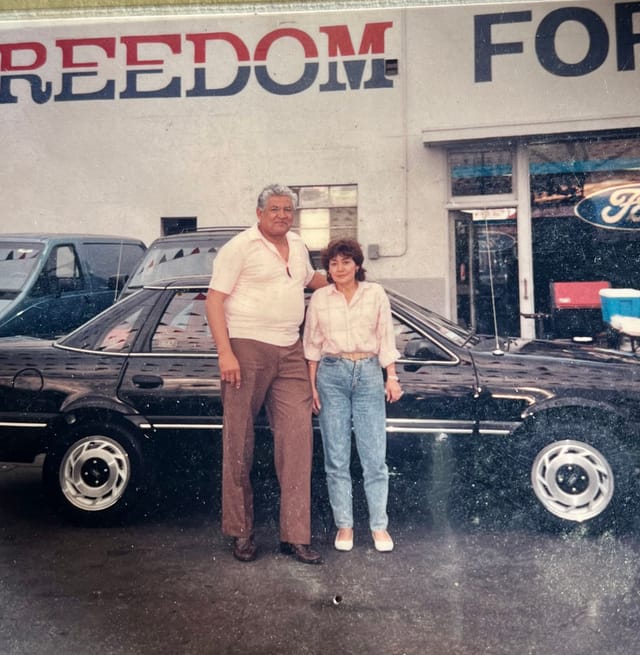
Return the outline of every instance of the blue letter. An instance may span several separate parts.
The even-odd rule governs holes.
[[[529,11],[512,12],[474,16],[475,60],[475,82],[492,81],[491,56],[501,54],[517,54],[523,52],[523,42],[514,42],[493,44],[491,38],[491,28],[493,24],[504,24],[531,21],[532,14],[530,10]]]

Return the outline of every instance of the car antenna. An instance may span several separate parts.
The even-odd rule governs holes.
[[[492,308],[492,315],[494,327],[495,341],[495,348],[492,352],[493,355],[499,356],[504,355],[504,352],[500,346],[499,340],[497,318],[495,297],[494,286],[490,240],[487,216],[485,215],[484,219],[485,225],[485,240],[487,251],[487,257],[489,273],[490,288]]]

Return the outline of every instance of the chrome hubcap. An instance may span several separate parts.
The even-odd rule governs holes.
[[[60,486],[65,497],[72,505],[87,511],[100,511],[112,506],[121,498],[127,487],[131,473],[129,458],[123,447],[117,442],[106,437],[92,436],[77,442],[65,453],[60,470]]]
[[[568,440],[550,444],[540,451],[534,461],[531,472],[531,481],[535,495],[545,508],[554,515],[569,521],[581,522],[592,518],[602,513],[609,504],[614,492],[614,475],[606,458],[594,447],[578,441]]]

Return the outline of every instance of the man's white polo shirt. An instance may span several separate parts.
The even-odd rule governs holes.
[[[304,288],[314,275],[307,248],[299,236],[290,232],[286,235],[289,245],[289,260],[285,262],[274,245],[265,238],[255,224],[226,243],[220,250],[214,260],[213,271],[209,287],[228,295],[225,304],[225,315],[230,338],[252,339],[279,346],[291,346],[299,337],[299,329],[304,317]]]

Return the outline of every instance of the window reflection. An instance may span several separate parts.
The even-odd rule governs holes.
[[[529,145],[532,202],[532,217],[541,217],[552,212],[556,215],[574,216],[574,205],[584,197],[605,188],[640,182],[640,138],[604,139],[534,144]]]
[[[550,313],[554,311],[551,287],[553,282],[605,281],[615,288],[638,288],[637,263],[640,259],[640,229],[619,229],[614,225],[604,226],[584,220],[577,215],[575,206],[586,197],[600,191],[605,199],[612,189],[623,185],[640,184],[640,137],[619,138],[592,138],[588,140],[529,144],[531,191],[532,238],[536,311]],[[594,308],[588,329],[596,332],[601,326],[601,316],[598,309]],[[553,336],[570,336],[575,327],[572,323],[566,330],[559,328],[560,321],[554,321]]]
[[[320,186],[291,186],[298,196],[298,204],[293,227],[300,235],[309,249],[316,252],[322,250],[330,240],[338,238],[348,238],[357,239],[357,185],[326,185]]]
[[[154,256],[151,255],[145,258],[132,277],[131,286],[137,287],[152,283],[158,280],[200,274],[211,269],[213,260],[220,244],[203,243],[196,245],[192,244],[168,245],[154,250]]]
[[[452,196],[494,195],[499,194],[509,194],[513,192],[512,152],[507,150],[480,150],[454,151],[449,153],[449,166]]]
[[[35,268],[38,262],[42,249],[41,244],[22,242],[4,243],[0,249],[0,291],[17,291],[22,289],[25,281]]]
[[[207,322],[205,312],[206,290],[196,290],[176,293],[164,313],[153,335],[151,345],[152,352],[212,352],[214,345]]]
[[[140,307],[130,315],[126,317],[117,324],[109,329],[96,344],[96,350],[107,352],[126,352],[130,351],[136,336],[139,326],[142,310]]]
[[[107,313],[98,315],[60,340],[61,345],[86,350],[96,350],[113,353],[120,352],[130,352],[133,348],[136,336],[144,324],[151,308],[155,303],[158,297],[157,292],[144,290],[130,296],[112,306]]]
[[[404,357],[417,358],[426,361],[451,361],[451,357],[435,343],[418,332],[410,326],[402,322],[394,316],[393,321],[397,347]]]

